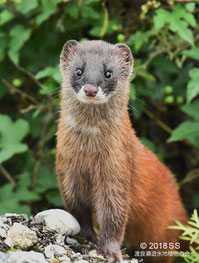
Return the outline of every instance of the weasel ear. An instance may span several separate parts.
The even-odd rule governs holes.
[[[126,63],[128,63],[131,67],[133,64],[133,57],[130,49],[126,44],[120,43],[118,44],[116,44],[116,46],[119,50],[121,54],[121,55],[124,59]]]
[[[78,41],[74,40],[70,40],[65,43],[61,53],[60,59],[62,62],[66,62],[68,59],[70,53],[74,53],[76,48],[79,43]]]

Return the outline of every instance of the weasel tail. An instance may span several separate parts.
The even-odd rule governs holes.
[[[98,252],[105,256],[109,262],[122,261],[121,245],[140,251],[145,250],[140,247],[141,242],[147,244],[147,250],[159,252],[170,251],[182,251],[186,249],[179,239],[180,232],[176,230],[170,230],[166,227],[175,224],[175,219],[185,224],[187,220],[186,212],[181,201],[175,181],[171,172],[151,151],[146,148],[136,136],[131,124],[128,114],[129,82],[133,66],[133,59],[130,49],[124,44],[113,45],[103,41],[90,41],[80,43],[74,40],[70,40],[64,45],[61,55],[60,62],[63,79],[61,98],[61,110],[58,129],[57,144],[56,169],[59,185],[66,208],[79,221],[81,228],[81,233],[84,237],[97,245]],[[170,256],[166,257],[160,256],[144,257],[144,262],[155,263],[170,263],[174,259]],[[99,229],[100,235],[98,241],[93,227],[95,223]],[[153,243],[158,243],[158,247],[153,247]]]

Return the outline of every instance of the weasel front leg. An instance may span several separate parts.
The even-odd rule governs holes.
[[[58,178],[59,180],[59,184],[64,202],[67,211],[69,212],[76,218],[80,225],[81,229],[80,234],[95,245],[97,244],[97,239],[96,234],[93,228],[92,215],[91,209],[82,199],[79,193],[80,189],[81,186],[79,185],[78,180],[74,180],[75,176],[70,175],[65,173],[61,174],[59,174]],[[70,177],[74,177],[72,181]]]
[[[127,216],[128,203],[127,196],[127,190],[125,193],[125,183],[119,186],[115,187],[115,181],[112,186],[109,180],[109,184],[105,185],[99,189],[98,188],[96,207],[97,220],[98,222],[100,232],[100,236],[98,248],[98,252],[105,256],[109,262],[120,261],[122,260],[122,256],[120,248],[123,238],[126,224]]]

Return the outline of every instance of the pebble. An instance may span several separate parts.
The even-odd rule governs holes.
[[[105,259],[102,255],[98,254],[96,250],[92,250],[89,252],[89,256],[92,257],[98,258],[102,260],[106,260]]]
[[[61,246],[64,246],[65,244],[65,236],[61,234],[58,234],[56,237],[56,243]]]
[[[26,250],[34,245],[38,242],[38,239],[36,233],[27,227],[19,223],[14,223],[14,224],[10,229],[8,232],[8,236],[6,240],[5,239],[5,243],[11,247],[19,248],[23,250]]]
[[[49,245],[45,248],[44,252],[45,256],[50,259],[54,259],[56,256],[60,256],[67,255],[67,251],[62,247],[58,245]]]
[[[74,246],[80,246],[80,243],[75,239],[68,236],[67,235],[65,240],[66,244]]]
[[[38,252],[30,251],[28,252],[20,251],[18,252],[11,252],[9,253],[8,262],[11,263],[48,263],[45,258],[43,254]]]
[[[9,226],[4,222],[6,221],[2,219],[4,218],[0,218],[0,238],[6,238],[7,236],[7,231],[9,230]]]
[[[20,215],[12,213],[8,213],[4,216],[0,216],[0,263],[73,263],[84,263],[88,262],[93,263],[106,262],[105,258],[98,254],[96,250],[89,251],[89,246],[84,244],[82,245],[77,241],[75,237],[70,237],[75,234],[76,234],[80,231],[80,227],[76,219],[66,211],[58,209],[51,209],[37,214],[35,217],[28,218],[26,215]],[[124,260],[120,263],[138,263],[137,259],[130,259],[124,256]],[[10,252],[11,247],[14,247],[20,250]],[[22,250],[28,250],[33,247],[31,251],[19,251]],[[34,250],[39,252],[32,251]]]
[[[87,263],[89,261],[83,260],[78,260],[73,262],[77,263]]]
[[[62,234],[69,235],[75,235],[79,233],[80,231],[80,226],[76,219],[69,213],[63,210],[59,209],[51,209],[38,213],[35,217],[35,222],[40,223],[44,223],[49,230],[50,231],[55,231]]]
[[[67,256],[61,256],[63,257],[59,257],[58,259],[60,262],[61,263],[71,263],[71,261],[69,257]]]

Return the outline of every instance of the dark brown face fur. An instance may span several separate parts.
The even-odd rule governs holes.
[[[112,45],[103,41],[92,41],[84,42],[80,43],[74,40],[66,42],[61,54],[61,67],[63,78],[64,79],[69,76],[69,80],[71,87],[74,91],[80,101],[89,103],[91,102],[102,103],[107,102],[109,97],[113,92],[117,92],[118,80],[129,79],[132,71],[133,60],[131,52],[129,48],[124,44]],[[84,89],[88,85],[97,89],[95,99],[91,100],[92,99],[87,100]]]

